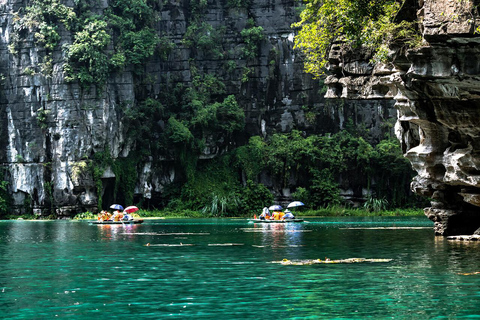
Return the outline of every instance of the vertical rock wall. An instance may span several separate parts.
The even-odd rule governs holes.
[[[383,95],[385,99],[395,99],[398,116],[396,130],[406,156],[411,162],[418,174],[412,184],[412,189],[417,193],[431,198],[431,207],[425,209],[425,213],[435,224],[435,233],[442,235],[473,234],[480,226],[480,90],[480,39],[477,29],[480,23],[477,8],[478,2],[463,0],[459,1],[437,0],[413,1],[407,1],[406,5],[415,9],[424,41],[422,46],[397,57],[393,63],[388,65],[378,65],[365,73],[355,72],[349,77],[342,76],[339,55],[344,55],[352,61],[344,65],[343,69],[354,64],[361,65],[363,60],[361,55],[340,50],[332,50],[332,74],[327,81],[329,88],[327,96],[332,98],[343,97],[366,99]]]
[[[235,139],[237,144],[244,143],[252,135],[267,135],[277,132],[288,132],[295,129],[311,133],[338,132],[349,120],[370,130],[372,141],[378,141],[388,129],[382,126],[383,122],[392,117],[393,103],[374,97],[368,101],[324,102],[321,82],[303,73],[303,64],[293,48],[294,31],[289,26],[295,21],[299,8],[295,1],[275,1],[255,0],[246,8],[231,8],[226,1],[210,0],[207,7],[202,13],[202,20],[216,28],[225,28],[221,42],[223,58],[213,57],[199,48],[186,47],[183,41],[188,27],[193,21],[189,1],[166,1],[158,11],[157,33],[171,40],[175,44],[166,61],[157,55],[145,63],[144,76],[137,76],[130,70],[111,74],[105,87],[101,91],[94,87],[87,91],[77,84],[65,82],[63,70],[66,55],[61,46],[72,43],[73,36],[69,31],[60,29],[61,40],[53,53],[53,74],[46,77],[39,68],[46,50],[35,41],[34,34],[28,34],[18,47],[18,52],[12,54],[7,47],[12,43],[15,14],[25,9],[29,2],[17,0],[1,0],[0,5],[0,73],[2,77],[0,96],[0,156],[14,201],[14,209],[19,212],[31,207],[39,214],[55,213],[60,216],[68,216],[86,210],[97,211],[98,197],[97,188],[89,167],[92,156],[107,149],[113,159],[127,157],[136,147],[126,137],[123,123],[124,109],[131,107],[146,97],[157,97],[177,83],[190,85],[192,80],[191,60],[200,71],[222,77],[229,94],[234,94],[246,113],[246,130]],[[148,198],[160,197],[164,187],[176,180],[173,159],[166,155],[163,159],[153,159],[139,164],[136,194]],[[245,28],[249,17],[264,30],[265,38],[259,45],[256,58],[246,59],[240,55],[246,44],[240,33]],[[103,172],[103,195],[107,201],[115,174],[108,169]],[[222,141],[212,141],[205,152],[204,158],[212,158],[226,146]],[[91,10],[101,15],[110,2],[103,0],[95,3]],[[305,116],[309,110],[318,114],[314,119]],[[226,68],[225,63],[234,61],[234,68]],[[247,79],[242,79],[246,69],[250,70]]]

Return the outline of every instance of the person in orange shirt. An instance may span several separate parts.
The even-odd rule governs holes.
[[[260,220],[266,220],[270,219],[270,212],[268,208],[266,207],[264,207],[264,208],[261,215],[259,217]]]
[[[282,220],[284,215],[284,213],[280,211],[275,211],[273,215],[273,219],[276,220]]]

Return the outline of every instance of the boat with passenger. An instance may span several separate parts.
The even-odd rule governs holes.
[[[289,223],[304,222],[304,219],[297,218],[293,218],[294,219],[273,220],[275,219],[249,219],[249,221],[251,221],[255,223]]]
[[[126,220],[114,221],[110,220],[102,221],[96,220],[98,221],[92,221],[91,224],[106,225],[115,225],[136,224],[140,224],[144,222],[144,220],[142,219],[136,219],[132,220]]]
[[[114,204],[109,207],[115,210],[113,214],[107,211],[102,211],[98,214],[97,221],[92,221],[91,224],[109,225],[122,224],[120,225],[129,224],[140,224],[145,221],[142,219],[135,219],[131,214],[139,210],[136,206],[130,206],[124,209],[121,205]]]
[[[296,218],[293,214],[288,208],[293,208],[305,205],[299,201],[294,201],[288,205],[286,210],[284,212],[281,205],[273,205],[269,207],[264,207],[262,213],[258,218],[254,215],[254,219],[248,219],[256,223],[287,223],[304,222],[304,219]]]

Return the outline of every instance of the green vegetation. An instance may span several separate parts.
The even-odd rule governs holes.
[[[421,39],[420,35],[416,28],[416,22],[402,20],[397,22],[397,15],[405,0],[305,0],[306,6],[300,16],[300,21],[292,26],[300,29],[295,39],[295,47],[301,50],[305,55],[304,65],[307,72],[318,76],[322,75],[328,60],[329,50],[334,42],[341,42],[352,47],[363,46],[373,51],[376,60],[386,60],[388,56],[388,49],[391,45],[408,47],[419,46]]]
[[[87,211],[87,212],[80,213],[75,215],[74,218],[76,220],[86,220],[97,219],[97,215],[91,212]]]
[[[3,181],[0,181],[0,216],[3,216],[7,214],[9,206],[10,201],[10,197],[8,193],[7,186],[8,188],[8,183],[9,182],[1,180]]]
[[[145,61],[153,55],[160,40],[153,27],[157,18],[154,11],[155,1],[149,0],[114,0],[109,2],[110,6],[106,13],[106,19],[112,31],[114,38],[115,55],[114,56],[116,61],[125,61],[125,65],[132,65],[136,66],[143,65]],[[116,67],[122,66],[117,63]],[[118,58],[123,55],[125,57]]]
[[[167,207],[171,210],[178,211],[191,210],[196,211],[200,211],[206,216],[234,216],[241,210],[243,202],[243,196],[236,173],[230,163],[230,157],[223,157],[207,163],[200,163],[192,173],[186,183],[181,185],[171,186],[167,192],[170,196],[170,200]]]
[[[109,66],[109,62],[108,57],[105,51],[109,43],[111,38],[107,31],[107,22],[99,20],[99,17],[93,17],[86,20],[84,28],[76,33],[74,37],[74,42],[68,48],[66,56],[67,61],[63,69],[67,75],[65,79],[68,82],[78,81],[82,86],[88,88],[92,83],[100,87],[106,82]]]
[[[65,52],[66,61],[63,69],[66,81],[80,83],[83,88],[89,88],[92,84],[102,88],[110,72],[120,70],[127,66],[135,66],[134,71],[142,74],[142,68],[138,68],[155,53],[158,44],[160,43],[168,49],[172,47],[171,43],[159,37],[153,28],[155,22],[157,18],[154,9],[157,3],[151,0],[117,0],[109,1],[109,6],[105,11],[103,16],[92,13],[90,1],[74,1],[74,7],[63,5],[60,0],[33,0],[25,10],[23,15],[19,12],[14,14],[12,41],[9,49],[12,54],[17,54],[22,41],[26,39],[29,33],[34,33],[37,46],[45,47],[45,53],[40,70],[44,75],[51,76],[53,71],[53,52],[62,40],[60,35],[59,28],[63,27],[73,33],[73,43],[65,44],[62,48]],[[29,69],[27,74],[33,75],[35,70]],[[115,50],[106,51],[110,44]]]
[[[287,134],[274,134],[265,139],[258,136],[251,137],[247,144],[209,160],[198,160],[207,137],[217,134],[224,137],[243,128],[243,113],[232,96],[225,98],[223,103],[210,103],[211,96],[205,92],[200,82],[197,87],[179,91],[187,103],[179,106],[179,112],[173,115],[171,107],[165,108],[153,101],[145,103],[145,114],[130,115],[131,119],[148,119],[147,114],[153,114],[166,121],[165,130],[154,132],[136,127],[137,132],[144,134],[144,140],[161,144],[168,143],[173,159],[179,160],[176,183],[167,186],[162,196],[166,210],[181,213],[189,211],[212,217],[247,216],[255,213],[261,208],[273,203],[273,194],[259,180],[262,175],[269,176],[278,188],[293,188],[293,197],[305,203],[308,210],[321,210],[342,207],[353,215],[360,210],[360,215],[381,213],[396,208],[420,207],[425,203],[410,192],[408,183],[413,176],[413,172],[407,160],[403,157],[397,139],[387,137],[374,147],[357,134],[357,132],[344,130],[335,134],[305,136],[297,130]],[[95,179],[100,198],[103,186],[101,178],[105,169],[110,166],[116,177],[114,199],[121,199],[125,203],[133,203],[133,191],[138,173],[137,164],[141,157],[151,154],[146,150],[133,158],[112,160],[108,150],[94,154],[89,169]],[[362,189],[367,188],[370,195],[362,209],[354,210],[340,195],[342,189],[354,189],[358,198],[362,196]],[[207,80],[211,87],[223,92],[214,78]],[[152,146],[145,142],[145,146],[153,150]],[[146,135],[157,136],[156,140]],[[101,198],[98,207],[102,207]]]
[[[334,206],[315,210],[307,210],[297,213],[297,216],[304,217],[310,217],[347,216],[357,217],[372,216],[424,216],[423,209],[413,208],[400,208],[387,210],[377,211],[373,211],[367,210],[360,208],[348,208],[341,206]]]
[[[39,123],[40,128],[41,128],[44,130],[48,128],[48,115],[49,115],[51,111],[49,110],[47,110],[42,107],[37,110],[37,116],[36,118]]]
[[[228,0],[227,2],[227,6],[231,8],[247,8],[250,6],[251,0]]]
[[[205,74],[198,71],[192,60],[191,64],[192,78],[192,87],[177,85],[162,92],[160,97],[156,99],[148,98],[134,106],[128,105],[124,107],[125,116],[124,121],[129,138],[135,141],[137,148],[137,155],[158,157],[167,155],[179,161],[178,172],[190,178],[195,172],[198,158],[209,140],[225,139],[230,142],[232,136],[243,129],[245,120],[244,111],[239,105],[234,95],[225,95],[225,85],[222,79],[211,74]]]
[[[214,28],[212,25],[206,22],[196,21],[189,25],[186,32],[184,36],[183,42],[186,47],[190,48],[195,51],[200,51],[211,57],[213,59],[223,59],[224,55],[222,44],[222,40],[225,33],[226,28],[222,26]]]
[[[400,150],[398,141],[393,138],[387,138],[374,147],[356,134],[345,131],[332,135],[312,135],[305,138],[300,132],[294,131],[289,134],[274,134],[265,142],[259,137],[252,137],[248,144],[236,150],[238,165],[245,173],[249,179],[256,179],[261,171],[266,171],[277,181],[282,181],[282,187],[290,187],[289,182],[292,177],[298,177],[303,184],[295,190],[293,196],[297,199],[306,203],[313,209],[341,204],[339,180],[346,185],[360,188],[368,186],[375,200],[371,200],[372,211],[381,203],[381,210],[388,208],[406,207],[416,205],[419,200],[413,196],[408,188],[408,182],[413,176],[413,172],[408,162],[403,156]]]
[[[13,19],[13,33],[9,49],[12,54],[17,54],[21,41],[28,36],[28,34],[33,33],[36,43],[45,48],[45,54],[42,62],[40,66],[41,71],[47,76],[51,76],[53,70],[52,63],[52,57],[53,51],[57,46],[61,39],[58,29],[60,24],[64,25],[67,30],[70,30],[76,18],[73,9],[62,4],[60,0],[33,0],[25,10],[24,14],[15,13]]]
[[[397,141],[392,138],[387,138],[374,147],[361,138],[347,131],[343,131],[332,135],[313,135],[306,137],[299,132],[294,131],[288,134],[274,134],[267,141],[257,136],[251,138],[249,143],[213,160],[197,162],[185,182],[169,188],[165,195],[168,200],[168,208],[175,211],[192,210],[196,212],[203,212],[205,216],[241,216],[256,213],[260,208],[270,205],[273,201],[272,193],[262,184],[258,183],[261,174],[265,174],[278,183],[280,188],[293,188],[290,181],[294,178],[302,184],[292,191],[295,199],[305,202],[308,210],[331,212],[331,208],[342,208],[351,215],[357,214],[362,215],[379,214],[395,208],[408,208],[421,206],[425,203],[410,192],[408,182],[413,176],[413,172],[408,162],[402,155]],[[354,209],[339,196],[342,188],[352,187],[355,191],[368,187],[371,195],[362,209]],[[357,191],[357,197],[361,197],[363,192]],[[241,176],[247,178],[246,182],[242,182]]]
[[[296,212],[297,216],[302,218],[315,217],[357,217],[390,216],[402,216],[407,217],[424,216],[423,209],[395,209],[376,212],[360,209],[346,208],[342,206],[335,206],[316,210],[303,210]],[[184,210],[174,210],[166,208],[161,210],[156,209],[148,210],[139,210],[134,214],[135,218],[200,218],[213,217],[210,215],[206,215],[204,211]],[[87,220],[96,219],[98,216],[90,212],[78,213],[73,219],[80,220]],[[241,211],[236,215],[231,217],[246,218],[251,218],[253,214],[258,214],[262,212],[257,207],[257,210],[252,212],[248,211]],[[35,217],[26,215],[21,218],[28,219],[35,219]],[[19,216],[12,216],[11,219],[17,219]]]
[[[125,158],[112,159],[109,148],[105,150],[94,154],[86,167],[92,176],[96,186],[98,201],[98,208],[103,208],[104,206],[102,199],[103,187],[102,177],[106,169],[110,168],[113,172],[115,176],[115,185],[113,197],[114,201],[118,202],[117,200],[122,199],[122,202],[127,203],[133,203],[133,196],[136,180],[138,175],[137,168],[138,158],[132,156]]]
[[[255,26],[255,22],[252,18],[248,19],[246,28],[241,31],[242,38],[245,43],[245,47],[243,49],[243,57],[246,59],[252,59],[258,56],[259,52],[259,43],[265,38],[264,31],[263,27],[259,26]]]

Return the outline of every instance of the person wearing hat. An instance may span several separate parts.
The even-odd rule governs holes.
[[[259,217],[260,220],[266,220],[270,219],[270,212],[268,208],[266,207],[264,207],[262,213]]]
[[[292,214],[290,210],[287,209],[285,212],[285,216],[284,214],[283,219],[294,219],[294,215]]]

